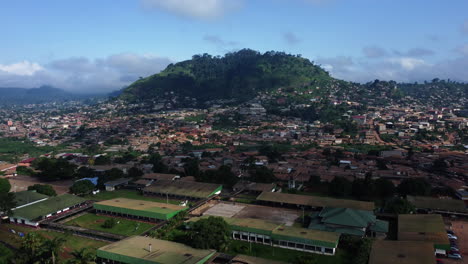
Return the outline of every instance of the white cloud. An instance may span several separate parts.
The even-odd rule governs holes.
[[[243,4],[243,0],[141,0],[144,7],[151,8],[161,9],[171,13],[187,17],[205,20],[209,20],[214,19],[221,17],[230,12],[238,10]]]
[[[407,57],[403,57],[401,58],[391,58],[387,60],[391,63],[392,63],[400,65],[403,69],[408,70],[413,70],[418,67],[421,66],[427,65],[427,64],[424,60],[420,59],[413,58]]]
[[[21,62],[10,64],[0,64],[0,71],[7,72],[5,73],[17,75],[30,76],[39,71],[43,70],[42,66],[37,63],[27,61],[23,61]]]
[[[76,57],[52,61],[46,65],[40,65],[33,63],[18,63],[5,66],[0,64],[0,87],[21,87],[26,88],[37,87],[43,85],[51,85],[55,87],[77,92],[88,93],[108,92],[116,90],[128,85],[140,77],[145,77],[161,71],[172,61],[167,58],[150,55],[140,55],[132,53],[121,53],[98,59],[93,60],[83,57]],[[10,65],[24,65],[30,66],[28,67],[21,67],[17,66],[13,67]],[[2,69],[6,67],[9,71]]]

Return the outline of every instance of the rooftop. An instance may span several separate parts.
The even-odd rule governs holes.
[[[434,248],[432,244],[428,242],[399,241],[398,241],[378,240],[374,241],[370,255],[369,264],[410,264],[431,263],[435,263]]]
[[[19,217],[30,220],[35,220],[47,215],[54,213],[66,208],[85,202],[86,200],[80,197],[74,195],[68,194],[63,194],[63,195],[52,197],[46,200],[17,209],[13,211],[13,217]]]
[[[324,197],[313,196],[292,194],[273,192],[262,192],[257,198],[257,200],[262,201],[281,203],[300,205],[306,206],[317,207],[325,207],[346,208],[350,208],[358,210],[372,211],[376,208],[373,202],[356,201],[355,200],[339,199]]]
[[[136,200],[124,198],[114,198],[116,199],[107,200],[95,203],[95,204],[129,209],[145,211],[151,212],[162,213],[166,214],[175,211],[179,211],[187,209],[188,207],[165,203],[154,202],[150,201]]]
[[[19,192],[16,192],[15,195],[16,208],[19,207],[38,201],[49,198],[49,196],[35,192],[36,191],[23,191]]]
[[[244,255],[237,255],[237,256],[233,258],[231,263],[234,264],[285,264],[284,262],[269,260],[271,259],[266,259],[260,258]]]
[[[407,196],[407,200],[411,203],[417,208],[426,209],[445,211],[462,212],[467,212],[464,202],[462,200],[446,199],[441,199],[429,197],[415,196]]]
[[[97,254],[98,257],[119,261],[126,260],[125,263],[144,263],[167,264],[194,264],[203,263],[217,252],[213,250],[203,250],[195,249],[179,243],[139,236],[134,236],[105,246],[98,249]],[[150,252],[149,247],[150,243],[152,245],[152,249]]]
[[[437,214],[407,214],[403,215],[398,215],[398,240],[405,241],[424,241],[431,242],[437,245],[448,245],[449,243],[444,224],[442,216]]]
[[[156,193],[173,195],[190,197],[201,198],[205,198],[210,196],[214,194],[215,192],[220,191],[222,186],[218,184],[205,183],[188,181],[182,181],[178,180],[174,181],[162,180],[158,180],[150,186],[143,189],[146,192],[152,192]]]
[[[113,181],[105,182],[104,185],[107,186],[117,186],[119,185],[128,183],[131,179],[129,178],[121,178]]]

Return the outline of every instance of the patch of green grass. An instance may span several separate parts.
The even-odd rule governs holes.
[[[184,117],[184,120],[188,122],[194,122],[198,123],[205,120],[206,119],[206,115],[204,114],[199,114],[201,115],[190,116]]]
[[[116,222],[115,226],[111,228],[105,228],[102,226],[105,220],[113,218],[113,217],[99,215],[93,214],[86,214],[79,217],[69,221],[65,223],[67,225],[76,226],[94,230],[101,231],[114,234],[128,236],[139,235],[150,229],[153,225],[146,223],[134,221],[128,219],[120,218],[114,218]]]
[[[299,256],[306,255],[316,259],[316,263],[325,264],[340,264],[344,263],[345,259],[345,253],[338,250],[335,256],[328,256],[297,251],[253,243],[250,243],[242,241],[235,241],[237,240],[231,242],[229,249],[225,253],[234,255],[241,254],[262,258],[286,262],[291,263],[293,259]]]
[[[0,160],[11,162],[18,162],[21,156],[27,154],[32,157],[36,157],[56,150],[55,147],[48,146],[40,147],[35,145],[31,142],[26,139],[6,138],[0,138]]]
[[[136,191],[128,190],[118,190],[114,191],[102,191],[99,193],[95,195],[88,195],[84,197],[87,199],[100,201],[113,199],[118,198],[125,198],[139,200],[158,202],[162,203],[166,203],[167,201],[166,199],[157,197],[147,197],[142,195]],[[168,199],[169,204],[174,204],[179,205],[181,201]]]

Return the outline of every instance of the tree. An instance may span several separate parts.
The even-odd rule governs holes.
[[[388,180],[383,178],[380,178],[376,180],[374,184],[375,186],[375,196],[379,197],[383,199],[390,197],[391,197],[395,194],[396,190],[395,186],[394,185],[391,181]]]
[[[75,174],[75,170],[77,166],[68,162],[67,160],[63,159],[58,159],[40,158],[42,159],[34,160],[33,164],[40,172],[35,175],[43,180],[48,181],[67,179],[72,179]]]
[[[111,159],[107,156],[101,155],[97,157],[94,162],[94,165],[107,165],[111,163]]]
[[[111,229],[112,228],[116,225],[116,220],[114,218],[110,218],[106,220],[105,221],[102,225],[103,228]]]
[[[67,241],[63,238],[59,237],[55,237],[55,238],[46,240],[41,247],[44,251],[45,259],[50,259],[52,264],[56,264],[56,259],[62,249],[63,242]]]
[[[223,218],[210,216],[209,217],[195,222],[192,224],[188,233],[188,240],[190,245],[195,248],[206,249],[215,249],[219,251],[223,250],[229,245],[231,232],[229,225],[225,222]]]
[[[329,187],[329,191],[330,195],[338,197],[343,197],[347,196],[351,193],[352,187],[352,185],[350,181],[343,177],[336,177],[330,182]]]
[[[135,167],[131,167],[128,172],[128,176],[133,179],[135,180],[140,178],[140,177],[144,175],[143,171]]]
[[[398,186],[398,192],[402,195],[406,196],[407,195],[412,195],[425,196],[429,194],[431,189],[431,185],[424,179],[419,178],[415,179],[416,178],[409,178],[411,179],[406,179],[401,182]]]
[[[74,258],[70,260],[66,263],[69,264],[87,264],[95,261],[96,257],[95,253],[94,253],[88,248],[82,248],[80,249],[72,251],[71,254],[73,257]]]
[[[9,192],[11,188],[11,184],[10,184],[8,179],[2,178],[0,178],[0,193],[7,193]]]
[[[40,184],[34,184],[33,186],[29,186],[28,189],[29,191],[34,190],[38,193],[50,196],[57,196],[57,194],[56,192],[51,185],[45,184],[44,185]]]
[[[70,188],[70,192],[77,195],[85,195],[90,193],[94,190],[95,186],[94,185],[91,181],[87,180],[78,180],[80,181],[76,181]]]
[[[12,209],[16,207],[15,194],[11,192],[9,193],[0,193],[0,211],[9,216],[12,215]]]
[[[384,210],[386,213],[397,214],[408,214],[414,211],[415,209],[413,205],[408,201],[404,199],[396,197],[386,202],[388,203],[385,204]]]
[[[24,237],[20,247],[16,253],[16,259],[17,263],[26,264],[37,264],[44,263],[43,254],[44,249],[43,246],[44,241],[44,237],[34,232],[30,232]]]
[[[352,195],[358,199],[369,198],[371,195],[373,187],[373,185],[372,181],[367,181],[364,179],[357,179],[352,182]]]
[[[82,166],[77,170],[75,174],[75,178],[81,179],[82,178],[87,178],[94,177],[95,175],[95,170],[84,166]]]
[[[263,183],[271,183],[276,181],[276,178],[272,170],[264,166],[259,166],[252,169],[251,168],[250,175],[250,180],[254,182]]]

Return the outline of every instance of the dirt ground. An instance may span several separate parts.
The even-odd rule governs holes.
[[[295,220],[302,216],[302,211],[289,209],[271,207],[256,205],[237,203],[220,202],[207,210],[203,214],[210,215],[227,217],[244,218],[253,218],[271,221],[281,224],[284,224],[288,226],[292,226],[294,224]]]
[[[70,180],[66,181],[41,182],[37,179],[29,176],[18,175],[19,176],[12,177],[8,177],[9,181],[11,185],[11,191],[14,192],[18,192],[22,191],[27,190],[27,187],[36,184],[47,184],[52,185],[52,186],[57,193],[58,195],[63,194],[68,192],[70,186],[74,183]]]

